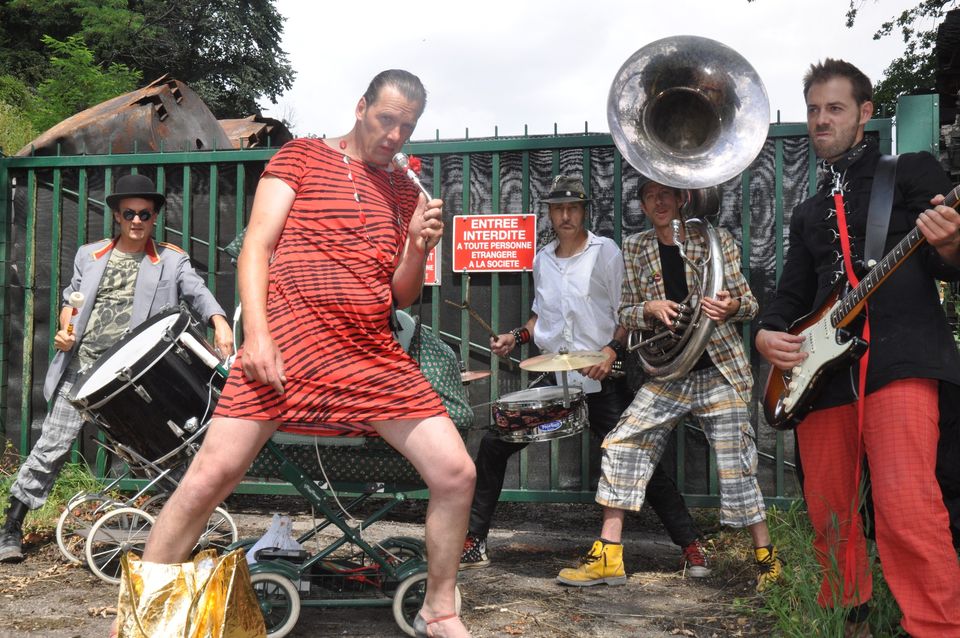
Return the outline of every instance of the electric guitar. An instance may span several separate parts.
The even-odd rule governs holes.
[[[764,412],[769,425],[778,430],[794,429],[809,411],[825,374],[832,369],[847,366],[861,357],[869,345],[861,339],[851,336],[844,328],[854,320],[863,308],[867,299],[926,239],[916,226],[890,252],[863,277],[855,288],[841,298],[839,286],[819,309],[796,321],[788,330],[789,334],[805,336],[801,349],[809,356],[799,365],[786,372],[771,366],[763,398]],[[955,208],[958,203],[958,186],[947,195],[944,205]]]

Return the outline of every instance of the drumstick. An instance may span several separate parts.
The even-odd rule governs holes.
[[[79,312],[85,300],[85,298],[83,294],[79,292],[74,292],[69,295],[68,304],[72,307],[71,318],[66,329],[68,335],[72,335],[74,331],[73,318],[80,313]]]

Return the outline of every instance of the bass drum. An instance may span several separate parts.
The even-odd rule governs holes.
[[[198,324],[186,310],[175,309],[152,317],[125,336],[103,354],[91,368],[80,374],[68,398],[86,420],[93,422],[118,446],[120,454],[131,451],[145,460],[158,465],[188,459],[199,444],[199,435],[212,413],[225,380],[218,356],[206,339]]]

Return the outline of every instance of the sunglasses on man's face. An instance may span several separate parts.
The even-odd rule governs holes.
[[[122,213],[122,217],[127,221],[131,221],[137,216],[143,223],[149,220],[154,213],[151,211],[146,209],[138,211],[131,209],[125,209]]]

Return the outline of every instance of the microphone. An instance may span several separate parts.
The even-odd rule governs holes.
[[[83,305],[85,298],[83,294],[79,292],[74,292],[69,295],[68,302],[72,308],[71,319],[66,329],[68,335],[72,335],[74,331],[73,319],[79,312]]]
[[[409,160],[406,154],[399,152],[393,156],[393,165],[399,170],[404,171],[406,175],[420,190],[426,197],[428,202],[434,198],[423,185],[416,173],[409,167]]]

